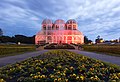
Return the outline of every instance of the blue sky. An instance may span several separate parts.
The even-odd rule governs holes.
[[[47,18],[52,20],[54,21],[57,19],[62,19],[66,21],[69,19],[74,19],[78,22],[79,26],[79,30],[90,39],[94,40],[97,36],[98,35],[99,35],[106,40],[114,39],[118,39],[120,36],[120,0],[0,0],[0,29],[1,27],[4,32],[4,35],[7,35],[12,36],[16,34],[21,34],[29,36],[32,36],[36,34],[41,28],[41,24],[42,20]]]

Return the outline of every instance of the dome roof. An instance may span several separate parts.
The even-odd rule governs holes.
[[[44,19],[42,23],[43,24],[52,24],[52,21],[49,19]]]
[[[77,24],[77,22],[73,19],[71,19],[67,21],[66,24]]]
[[[54,24],[65,24],[65,21],[61,19],[59,19],[55,21]]]

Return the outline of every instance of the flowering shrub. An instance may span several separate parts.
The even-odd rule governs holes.
[[[42,81],[47,82],[109,82],[107,81],[114,82],[119,82],[120,80],[120,69],[116,67],[111,66],[105,63],[98,60],[92,59],[75,53],[64,50],[52,50],[50,51],[40,55],[37,57],[33,57],[19,63],[18,63],[0,68],[0,79],[4,82],[4,81],[11,82],[44,82]]]
[[[66,43],[56,44],[57,43],[53,43],[45,47],[43,48],[45,49],[76,49],[74,47]]]

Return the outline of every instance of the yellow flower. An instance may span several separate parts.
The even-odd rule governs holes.
[[[57,69],[52,69],[55,71]]]
[[[120,73],[118,73],[118,77],[120,78]]]
[[[62,66],[60,65],[58,66],[56,67],[58,68],[62,68]]]
[[[42,59],[41,61],[40,61],[42,65],[43,63]]]
[[[83,64],[82,67],[83,68],[86,66]]]
[[[51,78],[55,77],[53,76],[55,75],[50,75]]]
[[[54,79],[54,82],[57,82],[57,79]]]
[[[99,78],[95,78],[93,79],[97,81],[98,79]]]
[[[74,74],[72,75],[76,77],[76,74]]]
[[[34,77],[35,79],[38,78],[36,75]]]
[[[68,79],[65,79],[65,82],[68,82]]]
[[[66,70],[62,71],[65,73],[66,73]]]
[[[40,74],[40,72],[37,72],[37,74]]]
[[[94,77],[90,77],[91,80],[95,78]]]
[[[84,80],[84,76],[81,75],[80,78],[82,80]]]
[[[67,74],[63,73],[63,77],[64,76]]]
[[[33,74],[30,74],[30,76],[33,76]]]
[[[111,80],[111,82],[118,82],[115,80]]]
[[[58,81],[61,81],[61,78],[58,78]]]
[[[77,76],[76,78],[78,81],[79,77],[79,76]]]
[[[45,75],[42,75],[42,78],[45,78]]]
[[[38,76],[39,78],[43,78],[39,75]]]
[[[0,79],[0,82],[7,82],[3,79]]]
[[[73,70],[73,67],[71,65],[70,70]]]
[[[57,74],[60,74],[60,71],[58,71]]]

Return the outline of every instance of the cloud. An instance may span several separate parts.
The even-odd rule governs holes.
[[[87,36],[93,40],[99,35],[106,39],[115,39],[120,37],[120,4],[120,0],[78,0],[71,0],[73,1],[67,0],[28,0],[1,0],[0,7],[0,27],[5,30],[5,34],[8,35],[13,35],[19,33],[29,35],[33,35],[39,31],[40,29],[42,20],[46,18],[52,19],[54,21],[57,19],[62,19],[66,21],[69,19],[76,19],[79,25],[79,30],[81,31]],[[14,28],[12,32],[11,28]]]

